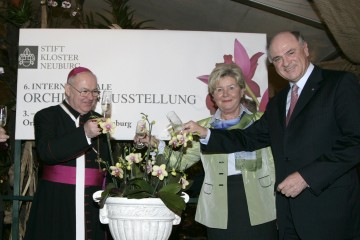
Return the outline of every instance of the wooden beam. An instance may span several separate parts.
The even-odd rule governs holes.
[[[280,8],[277,6],[268,4],[269,1],[249,0],[230,0],[234,2],[235,2],[264,11],[283,17],[314,27],[320,29],[325,30],[326,28],[324,24],[319,20],[318,20],[292,12],[289,11],[284,8]]]
[[[46,6],[47,1],[45,0],[41,0],[41,28],[47,28],[47,4]]]

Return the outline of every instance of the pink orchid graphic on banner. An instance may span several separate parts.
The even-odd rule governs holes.
[[[240,42],[235,38],[234,49],[234,62],[232,55],[223,55],[224,63],[228,64],[233,63],[237,64],[242,70],[245,78],[246,84],[246,90],[245,94],[253,100],[255,101],[258,108],[260,112],[264,112],[268,99],[268,89],[265,90],[263,96],[261,96],[260,89],[259,85],[254,81],[252,79],[255,73],[256,69],[258,65],[258,60],[264,53],[259,51],[250,58],[249,57],[246,50]],[[213,114],[217,108],[210,95],[208,95],[206,99],[206,105],[209,110]],[[209,75],[203,75],[196,78],[207,84],[208,84]],[[257,99],[261,97],[261,102]]]

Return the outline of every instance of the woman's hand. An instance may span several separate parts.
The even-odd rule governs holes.
[[[206,137],[208,133],[208,129],[201,126],[196,122],[192,121],[189,121],[183,125],[183,132],[188,134],[189,133],[200,136],[200,138],[206,138]]]

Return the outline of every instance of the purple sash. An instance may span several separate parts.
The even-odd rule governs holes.
[[[45,165],[43,170],[43,174],[42,179],[53,182],[76,185],[76,167],[65,166],[61,165],[55,165],[53,166]],[[90,168],[85,168],[85,186],[102,186],[103,181],[104,177],[103,172],[98,169]]]

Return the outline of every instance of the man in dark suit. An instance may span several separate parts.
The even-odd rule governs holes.
[[[92,194],[102,188],[104,176],[96,160],[100,157],[104,160],[110,159],[106,136],[102,134],[98,124],[92,117],[102,117],[93,111],[100,93],[98,89],[96,76],[88,69],[83,67],[78,67],[70,71],[65,86],[66,100],[57,105],[43,109],[36,113],[34,119],[36,148],[42,163],[43,172],[32,205],[25,236],[25,240],[65,240],[74,240],[105,239],[104,227],[99,220],[99,207],[93,202]]]
[[[344,72],[319,69],[308,61],[309,52],[307,44],[299,32],[280,32],[270,41],[268,49],[268,58],[274,65],[279,75],[289,81],[289,85],[269,101],[265,112],[261,119],[245,130],[224,131],[204,129],[192,121],[186,123],[184,127],[186,132],[198,133],[203,139],[202,150],[207,153],[222,152],[248,151],[271,146],[275,161],[277,191],[276,196],[277,214],[280,239],[325,240],[351,240],[360,239],[360,190],[356,167],[360,160],[360,86],[354,74]],[[292,95],[290,89],[296,89]],[[288,114],[290,108],[294,112]]]

